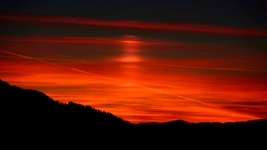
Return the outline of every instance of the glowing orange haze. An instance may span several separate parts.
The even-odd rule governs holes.
[[[151,41],[142,41],[136,37],[132,36],[125,36],[120,39],[81,39],[51,38],[47,39],[37,38],[24,38],[26,39],[2,37],[8,44],[0,52],[0,73],[1,79],[5,80],[14,85],[39,90],[56,100],[64,102],[72,101],[86,105],[90,105],[101,110],[110,112],[129,121],[134,123],[143,122],[160,122],[181,119],[191,122],[197,122],[214,121],[218,122],[239,121],[262,118],[267,118],[267,104],[266,106],[267,89],[266,70],[248,68],[244,65],[239,68],[234,68],[225,63],[225,59],[180,59],[172,60],[149,58],[144,55],[140,55],[141,51],[146,51],[144,45],[152,46],[157,45],[166,46],[168,43]],[[101,58],[98,60],[91,57],[76,58],[66,54],[61,46],[65,44],[69,45],[74,44],[78,52],[82,42],[88,44],[87,40],[91,44],[107,44],[111,50],[111,44],[119,47],[120,53]],[[54,43],[53,47],[58,50],[57,52],[41,50],[48,44]],[[240,60],[230,59],[226,62],[237,62]],[[186,43],[178,45],[186,49]],[[43,52],[37,54],[36,50]],[[175,45],[169,44],[171,47]]]

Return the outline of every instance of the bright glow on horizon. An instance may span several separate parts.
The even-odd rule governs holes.
[[[138,61],[132,65],[122,61],[118,61],[96,62],[92,63],[89,61],[74,62],[64,65],[64,58],[59,62],[55,62],[47,61],[43,58],[37,58],[13,52],[1,50],[1,52],[7,54],[0,62],[5,65],[0,67],[3,79],[22,87],[40,90],[55,99],[63,102],[74,101],[82,104],[89,105],[102,110],[110,112],[129,121],[134,123],[143,122],[163,122],[178,119],[182,119],[191,122],[203,122],[214,121],[218,122],[241,121],[261,118],[256,113],[249,106],[242,112],[243,106],[234,101],[244,101],[244,99],[263,99],[266,95],[264,87],[254,83],[254,81],[247,83],[239,79],[243,77],[224,79],[224,75],[211,75],[208,73],[196,73],[184,70],[177,70],[178,65],[171,65],[175,63],[173,62],[162,67],[156,63],[148,62],[138,64]],[[135,41],[128,44],[122,45],[122,53],[137,55],[140,49],[136,47]],[[253,90],[249,89],[250,93],[244,92],[250,86],[255,88]],[[5,76],[4,73],[15,74],[17,76]],[[265,106],[256,106],[258,107],[263,110]],[[201,61],[197,61],[196,64],[201,65]],[[264,90],[260,94],[259,89]],[[224,69],[219,71],[228,71]],[[231,107],[237,107],[232,110]],[[103,66],[106,70],[102,70]],[[10,55],[15,57],[8,57]],[[206,70],[210,68],[203,68]],[[115,72],[112,70],[119,70]]]
[[[245,121],[254,119],[267,118],[267,59],[266,46],[267,28],[248,28],[252,24],[241,26],[237,24],[232,26],[217,23],[202,24],[206,22],[176,23],[172,22],[149,22],[153,20],[145,17],[139,20],[111,20],[107,20],[94,18],[62,16],[49,16],[18,14],[0,14],[2,32],[0,36],[0,78],[10,84],[43,92],[55,100],[66,102],[72,101],[85,105],[90,105],[98,109],[109,112],[133,123],[146,122],[163,122],[180,119],[190,122],[216,122]]]

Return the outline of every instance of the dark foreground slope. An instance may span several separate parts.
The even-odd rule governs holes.
[[[138,141],[142,141],[146,143],[152,140],[154,144],[164,140],[174,141],[174,143],[178,142],[182,140],[185,141],[214,140],[224,139],[226,141],[230,139],[234,141],[241,138],[246,140],[251,139],[261,139],[266,137],[267,121],[266,119],[258,120],[252,120],[245,122],[216,123],[216,122],[191,123],[181,120],[172,121],[163,123],[155,123],[133,124],[108,112],[101,111],[90,106],[86,106],[72,102],[66,103],[62,103],[54,100],[43,93],[35,90],[27,89],[23,89],[19,87],[11,85],[4,81],[0,80],[0,94],[2,118],[1,120],[2,128],[5,132],[7,136],[15,137],[19,135],[23,137],[24,136],[30,135],[37,138],[46,136],[53,137],[57,137],[58,139],[69,138],[94,137],[99,136],[102,141],[105,136],[110,140],[116,137],[120,137],[121,140],[128,140],[132,138],[134,142]]]
[[[16,123],[16,126],[23,125],[36,124],[45,125],[49,126],[60,125],[59,128],[70,127],[69,130],[73,127],[80,127],[77,129],[86,128],[120,128],[129,125],[130,123],[108,112],[103,111],[93,108],[90,105],[86,106],[72,102],[64,103],[59,102],[54,100],[43,93],[35,90],[29,89],[23,89],[16,86],[12,86],[6,82],[0,80],[0,97],[2,105],[2,109],[4,113],[5,119],[10,121],[6,123]]]

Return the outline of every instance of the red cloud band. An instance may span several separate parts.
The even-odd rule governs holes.
[[[12,36],[0,35],[0,41],[4,41],[21,42],[29,42],[48,43],[71,43],[90,44],[122,44],[126,41],[125,40],[124,38],[117,38],[99,37],[100,38],[94,37],[82,37],[62,36],[17,36]],[[164,45],[183,46],[190,46],[188,43],[178,42],[165,41],[142,39],[142,40],[137,42],[141,45]]]
[[[266,37],[267,35],[267,29],[255,29],[247,28],[227,27],[211,25],[198,24],[176,23],[155,23],[149,22],[127,21],[123,21],[101,20],[93,19],[78,17],[54,16],[44,16],[32,15],[10,14],[0,14],[0,19],[10,20],[25,21],[43,22],[60,23],[77,24],[86,25],[90,25],[113,26],[117,27],[136,28],[150,29],[159,30],[169,30],[173,31],[192,32],[206,33],[219,34],[230,35],[249,36],[253,36]]]

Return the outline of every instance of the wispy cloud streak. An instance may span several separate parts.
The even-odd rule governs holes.
[[[267,71],[267,70],[260,70],[250,69],[234,68],[229,68],[217,67],[213,67],[197,66],[182,65],[170,64],[151,64],[149,65],[164,66],[175,67],[186,68],[201,69],[210,70],[214,70],[229,71],[237,71],[252,72],[261,72],[266,73]]]
[[[27,42],[46,43],[70,43],[89,44],[123,44],[124,40],[121,38],[117,38],[99,37],[100,38],[94,37],[84,37],[64,36],[19,36],[14,36],[0,35],[0,41],[17,42]],[[143,45],[166,45],[181,46],[185,46],[186,43],[176,42],[172,42],[153,40],[141,40],[143,41],[139,41],[138,44]]]

